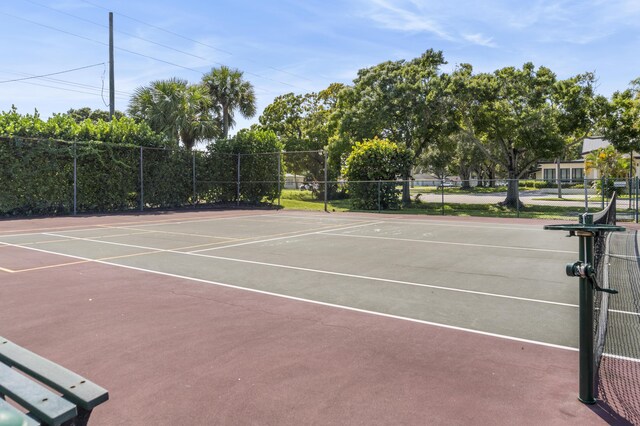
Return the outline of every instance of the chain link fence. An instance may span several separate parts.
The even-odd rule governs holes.
[[[326,210],[356,210],[380,212],[402,212],[423,214],[516,217],[573,218],[586,211],[597,211],[603,208],[614,191],[618,194],[618,219],[638,222],[639,181],[637,177],[626,180],[596,179],[568,182],[537,180],[426,179],[349,182],[343,179],[328,180],[327,154],[323,151],[304,151],[245,154],[153,148],[95,142],[79,143],[14,138],[0,140],[0,216],[26,216],[36,214],[68,214],[211,206],[237,207],[248,206],[261,206]]]

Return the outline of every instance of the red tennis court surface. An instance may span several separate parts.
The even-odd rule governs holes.
[[[573,241],[541,230],[544,222],[455,219],[373,215],[266,212],[208,212],[199,212],[0,221],[0,335],[89,378],[110,391],[110,400],[93,411],[91,425],[253,425],[350,424],[384,425],[467,424],[603,424],[615,422],[601,406],[588,407],[577,401],[577,282],[564,276],[563,264],[574,259]]]

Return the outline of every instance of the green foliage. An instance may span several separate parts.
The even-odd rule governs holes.
[[[277,154],[283,149],[283,145],[272,131],[258,129],[248,130],[240,130],[233,138],[218,141],[208,147],[208,159],[207,174],[204,180],[212,183],[208,191],[209,197],[225,202],[243,202],[257,205],[265,199],[270,202],[278,198],[278,160],[282,161],[282,157]],[[284,187],[284,167],[280,164],[280,187]],[[238,161],[240,168],[240,184],[239,199],[237,186],[238,174]]]
[[[7,137],[50,139],[68,141],[98,141],[116,144],[129,144],[148,147],[166,147],[171,142],[161,135],[156,133],[146,123],[139,123],[128,117],[115,118],[111,121],[105,121],[101,119],[94,121],[87,119],[78,123],[69,114],[55,114],[46,121],[42,120],[37,113],[32,115],[28,114],[24,115],[19,114],[13,107],[9,112],[0,112],[0,136]]]
[[[13,137],[0,137],[0,179],[5,185],[0,186],[0,216],[15,215],[66,214],[73,212],[74,188],[74,162],[77,179],[77,212],[101,212],[137,209],[142,201],[145,208],[163,208],[226,201],[237,201],[237,154],[241,154],[241,202],[256,204],[265,200],[272,201],[278,197],[278,152],[283,148],[273,132],[256,130],[239,132],[235,137],[212,146],[208,153],[192,152],[182,148],[166,149],[166,139],[151,131],[147,124],[140,124],[129,118],[115,119],[111,122],[84,120],[80,124],[67,115],[57,115],[45,122],[37,114],[22,116],[14,110],[0,115],[1,131]],[[80,138],[97,139],[102,141],[75,141]],[[138,141],[144,143],[145,147],[134,145]],[[144,181],[140,183],[141,165]],[[285,183],[283,174],[280,188]]]
[[[542,180],[529,180],[521,179],[517,181],[520,188],[535,189],[548,188],[552,188],[558,186],[553,182]]]
[[[208,94],[211,102],[211,110],[216,112],[220,117],[222,122],[221,137],[226,140],[229,130],[235,126],[234,113],[237,110],[244,118],[250,118],[254,116],[256,112],[256,100],[254,88],[251,83],[243,79],[243,72],[237,69],[232,69],[226,66],[222,66],[218,68],[212,68],[210,72],[204,75],[202,79],[202,86]]]
[[[506,67],[491,73],[472,74],[471,65],[463,65],[452,76],[450,90],[455,97],[461,126],[472,137],[474,142],[487,158],[507,171],[510,183],[505,204],[512,207],[520,204],[517,186],[513,183],[542,158],[555,158],[561,155],[566,145],[566,141],[579,135],[587,135],[600,109],[596,107],[593,91],[595,77],[589,73],[578,75],[566,80],[559,80],[551,70],[545,67],[536,68],[532,63],[525,63],[522,68]]]
[[[171,78],[172,79],[153,81],[147,86],[137,88],[129,104],[129,113],[138,120],[145,122],[155,131],[164,135],[169,139],[174,141],[176,148],[180,141],[190,151],[198,141],[215,137],[219,134],[220,126],[216,116],[211,115],[212,101],[204,87],[200,85],[190,85],[186,80]]]
[[[109,121],[109,112],[102,110],[93,110],[88,107],[84,107],[77,109],[70,109],[64,114],[71,118],[78,123],[80,123],[88,119],[92,121],[97,122],[98,120]],[[124,117],[124,113],[116,110],[114,113],[114,118],[120,119]]]
[[[636,80],[635,84],[631,88],[621,92],[615,92],[608,106],[607,113],[603,119],[604,137],[613,144],[616,149],[622,152],[640,151],[640,80]]]
[[[345,174],[349,181],[349,188],[351,200],[353,207],[359,209],[378,209],[378,205],[382,209],[394,209],[400,207],[399,192],[396,186],[395,180],[406,175],[411,166],[413,153],[405,147],[386,140],[374,139],[356,143],[347,159]]]

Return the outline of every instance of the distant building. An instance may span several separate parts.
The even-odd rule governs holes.
[[[586,155],[601,148],[606,148],[611,143],[601,137],[590,137],[584,139],[581,153],[582,157],[578,160],[560,162],[559,169],[560,169],[559,180],[566,183],[577,183],[582,182],[585,178],[589,180],[600,178],[599,171],[594,168],[587,169],[586,164]],[[551,161],[549,162],[540,162],[536,171],[535,177],[539,180],[556,181],[557,179],[556,175],[558,167],[556,162]],[[634,152],[633,155],[633,167],[635,176],[640,176],[640,156]],[[630,154],[622,154],[627,158]]]

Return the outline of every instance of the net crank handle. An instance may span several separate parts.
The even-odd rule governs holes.
[[[569,276],[584,278],[589,279],[594,287],[595,290],[612,294],[618,294],[617,289],[603,288],[598,285],[594,268],[589,264],[578,261],[574,263],[570,263],[566,265],[566,274]]]

